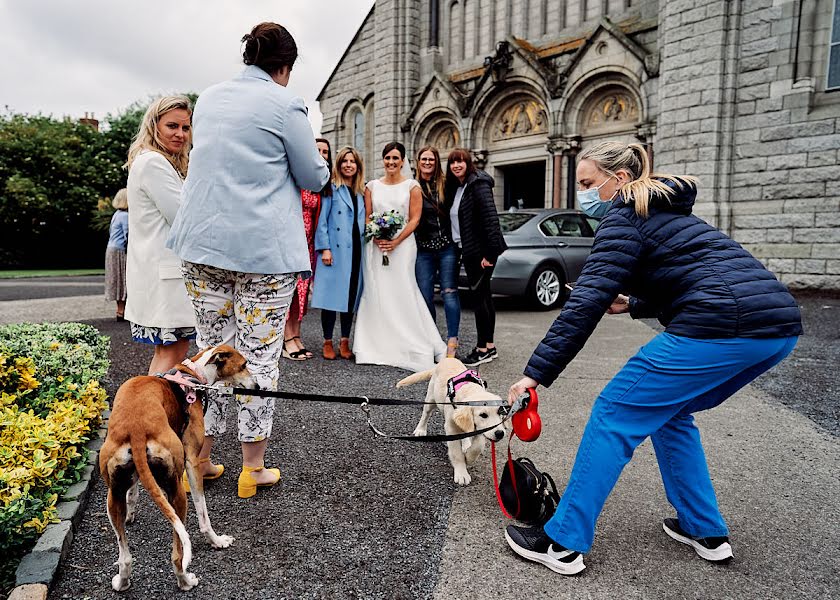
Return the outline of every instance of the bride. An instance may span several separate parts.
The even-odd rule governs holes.
[[[419,183],[401,174],[405,156],[405,147],[397,141],[385,145],[382,156],[386,175],[380,179],[370,181],[365,188],[365,209],[368,222],[372,213],[395,210],[405,217],[405,225],[393,240],[372,240],[365,246],[362,279],[365,283],[358,310],[353,350],[358,364],[376,364],[389,365],[413,371],[424,371],[432,368],[435,362],[445,355],[446,347],[426,305],[415,279],[415,263],[417,248],[413,233],[420,219],[422,207],[422,197]],[[388,254],[390,263],[386,266],[382,264],[383,252]]]

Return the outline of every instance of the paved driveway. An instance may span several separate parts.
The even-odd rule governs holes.
[[[193,569],[202,581],[193,592],[179,593],[169,566],[170,531],[145,494],[130,539],[136,563],[132,590],[118,596],[109,589],[117,550],[104,508],[104,490],[97,480],[88,511],[50,598],[470,598],[831,598],[840,585],[836,498],[840,496],[840,443],[829,429],[786,407],[799,383],[800,363],[793,373],[777,370],[715,410],[698,416],[721,505],[730,523],[736,560],[723,569],[705,563],[661,533],[660,519],[670,514],[649,442],[641,446],[606,504],[584,575],[568,579],[516,558],[500,536],[504,521],[495,504],[486,455],[472,470],[474,482],[464,489],[454,486],[443,446],[387,442],[370,434],[357,407],[288,401],[279,408],[268,460],[283,469],[284,483],[245,502],[235,496],[238,449],[232,430],[220,441],[218,455],[231,470],[208,488],[210,510],[216,531],[237,537],[233,548],[215,552],[201,539],[194,518],[188,524],[195,550]],[[593,398],[628,356],[655,334],[650,327],[625,317],[606,317],[585,349],[552,388],[541,393],[543,435],[536,443],[515,445],[514,452],[531,457],[564,485]],[[404,373],[395,369],[316,359],[301,363],[283,362],[286,389],[352,394],[422,397],[422,388],[391,389]],[[551,313],[521,312],[502,302],[497,338],[503,357],[481,369],[493,390],[503,391],[515,378],[553,318]],[[112,337],[111,390],[131,374],[145,370],[150,349],[129,342],[127,326],[105,319],[92,322]],[[390,431],[411,432],[418,414],[417,409],[380,409],[377,424]],[[810,406],[820,404],[838,375],[809,354],[789,360],[812,362],[815,373],[834,373],[816,381]],[[821,331],[837,311],[821,308],[804,314],[817,320],[807,329]],[[314,349],[318,335],[317,313],[304,323],[304,340]],[[799,348],[825,351],[832,341],[806,336]],[[473,338],[471,313],[466,315],[464,338]],[[820,299],[818,306],[837,305],[833,299]]]

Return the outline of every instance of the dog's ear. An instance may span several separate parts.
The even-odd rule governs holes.
[[[208,364],[223,365],[232,357],[232,353],[228,351],[217,351],[209,358]]]
[[[464,406],[456,409],[453,413],[453,421],[462,431],[467,432],[474,431],[475,429],[472,407]]]

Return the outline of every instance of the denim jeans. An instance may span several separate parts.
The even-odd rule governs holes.
[[[440,286],[447,326],[447,334],[449,338],[458,338],[459,330],[461,309],[458,289],[459,261],[457,250],[453,243],[441,250],[433,251],[418,249],[415,265],[415,274],[418,285],[433,319],[437,319],[434,301],[434,285],[437,280]]]
[[[661,333],[639,350],[607,385],[596,400],[579,446],[570,478],[554,516],[543,527],[548,536],[568,549],[586,553],[592,545],[596,521],[608,496],[634,451],[647,437],[651,438],[668,500],[676,511],[680,527],[692,537],[728,536],[726,523],[720,513],[700,438],[692,413],[715,407],[786,357],[794,348],[798,337],[761,339],[757,338],[695,339]]]

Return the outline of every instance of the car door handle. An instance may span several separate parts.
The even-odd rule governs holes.
[[[556,242],[556,247],[560,248],[563,247],[567,247],[568,245],[567,243],[563,242],[558,242],[557,244]]]

